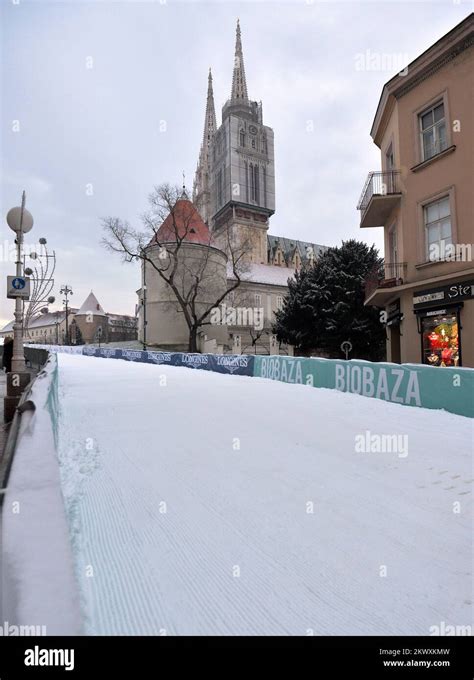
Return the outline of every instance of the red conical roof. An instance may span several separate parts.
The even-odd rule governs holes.
[[[168,215],[158,230],[156,235],[149,244],[151,245],[156,242],[163,243],[176,242],[177,238],[184,238],[185,241],[208,245],[212,242],[211,235],[208,227],[202,219],[193,203],[188,198],[180,198],[176,203],[173,212]]]

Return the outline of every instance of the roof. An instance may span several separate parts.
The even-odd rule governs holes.
[[[8,332],[13,331],[13,327],[14,321],[9,321],[0,331],[1,332]]]
[[[311,251],[316,258],[322,255],[329,247],[310,242],[302,241],[292,238],[275,236],[268,234],[267,239],[268,249],[273,256],[278,248],[279,246],[282,250],[286,262],[291,262],[291,261],[296,250],[297,251],[303,263],[310,260],[309,254]]]
[[[106,316],[105,312],[98,301],[92,290],[76,314],[76,316],[86,315],[91,313],[96,316]]]
[[[164,243],[176,242],[177,238],[190,242],[208,245],[212,242],[211,234],[208,227],[205,223],[192,202],[187,197],[178,199],[173,209],[166,218],[151,241],[149,245],[153,245],[155,242]]]
[[[251,264],[248,270],[239,275],[243,282],[259,283],[278,286],[287,287],[289,278],[293,278],[294,272],[291,268],[260,264]],[[228,263],[227,270],[227,277],[230,279],[235,279],[233,274],[232,265]]]
[[[65,319],[65,310],[59,310],[55,312],[49,312],[45,314],[39,314],[29,321],[28,328],[31,329],[42,327],[53,326],[57,323],[62,323]],[[12,320],[0,330],[1,333],[13,331],[14,320]],[[69,308],[69,317],[74,316],[75,310]]]

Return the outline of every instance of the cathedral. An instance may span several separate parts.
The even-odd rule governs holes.
[[[214,268],[223,267],[228,286],[234,275],[227,258],[229,238],[234,243],[246,243],[246,269],[240,285],[225,301],[226,308],[253,310],[253,314],[228,316],[205,326],[199,336],[199,347],[202,352],[275,354],[291,352],[291,348],[279,346],[271,330],[275,311],[282,307],[289,279],[303,264],[313,262],[326,248],[318,244],[269,235],[269,221],[275,210],[275,177],[274,132],[264,121],[262,103],[250,99],[248,95],[240,25],[237,21],[231,95],[222,108],[222,122],[217,126],[211,70],[209,72],[203,137],[193,185],[192,203],[183,188],[183,195],[176,205],[176,214],[193,211],[193,227],[187,246],[194,259],[201,244],[203,257],[207,257],[209,242],[213,245],[212,261]],[[146,343],[164,348],[186,350],[188,330],[179,309],[166,285],[147,263],[142,264],[142,279],[147,282],[138,292],[141,310],[146,305]],[[158,233],[161,243],[166,241],[166,219]],[[139,312],[140,336],[143,340],[143,311]]]

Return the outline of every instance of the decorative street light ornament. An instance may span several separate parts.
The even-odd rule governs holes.
[[[55,297],[53,296],[49,296],[47,300],[48,304],[53,304],[55,301]]]
[[[24,274],[27,276],[31,276],[33,274],[33,270],[31,268],[27,267],[26,269],[25,267]]]
[[[42,245],[46,245],[47,243],[47,242],[46,238],[42,237],[39,239],[39,243]]]
[[[22,207],[13,207],[7,214],[6,220],[8,225],[14,232],[19,233],[21,230],[23,234],[28,233],[32,229],[34,221],[30,212]]]

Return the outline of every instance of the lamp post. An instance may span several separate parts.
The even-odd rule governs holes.
[[[62,303],[65,305],[65,313],[66,311],[65,320],[66,325],[65,338],[65,344],[69,346],[69,337],[68,316],[68,312],[69,306],[68,295],[73,295],[72,289],[67,284],[62,286],[60,290],[60,294],[64,294],[65,298]]]
[[[15,290],[13,294],[8,293],[8,297],[15,297],[15,306],[13,330],[13,346],[10,370],[7,374],[7,393],[4,399],[4,418],[7,423],[12,419],[22,394],[24,390],[30,381],[30,374],[26,369],[23,342],[23,300],[19,292],[25,285],[23,274],[23,261],[22,254],[23,236],[33,228],[33,217],[25,208],[26,196],[23,190],[21,206],[13,208],[7,213],[6,220],[8,225],[16,235],[15,241],[16,245],[16,274],[12,284]]]
[[[22,265],[23,261],[22,254],[23,235],[29,232],[33,226],[33,217],[25,208],[26,195],[23,190],[21,207],[12,208],[7,215],[7,222],[9,226],[16,234],[17,255],[16,260],[16,277],[23,277]],[[14,334],[14,338],[12,362],[12,372],[25,372],[25,366],[22,331],[23,304],[21,299],[18,295],[15,300],[15,322],[13,326]]]
[[[146,350],[147,346],[147,329],[146,306],[147,302],[146,297],[147,293],[146,276],[146,259],[142,260],[143,271],[142,294],[143,316],[143,334],[142,338],[143,350]]]

